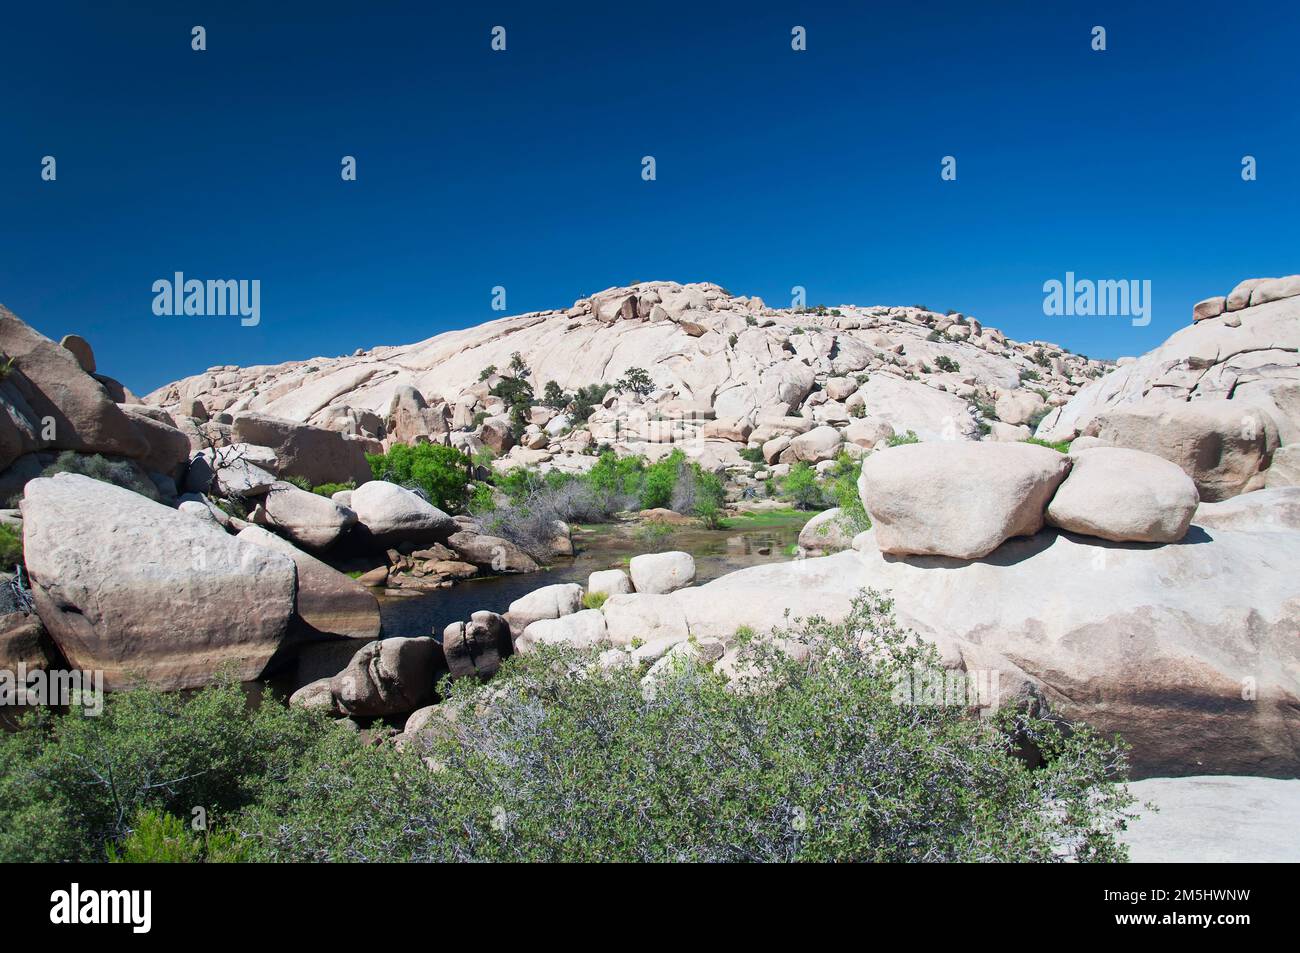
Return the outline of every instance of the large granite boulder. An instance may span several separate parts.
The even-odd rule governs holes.
[[[301,477],[316,485],[354,481],[360,483],[372,479],[372,474],[365,456],[364,444],[334,431],[264,414],[247,412],[235,417],[232,432],[233,441],[269,447],[274,450],[277,462],[276,473],[282,477]]]
[[[543,586],[515,600],[511,603],[505,616],[516,638],[532,623],[540,619],[553,619],[579,611],[582,604],[583,593],[580,585],[570,583]]]
[[[954,441],[903,445],[876,451],[864,460],[858,484],[861,498],[876,530],[877,543],[885,553],[953,556],[968,559],[984,557],[1010,537],[1030,535],[1042,528],[1046,506],[1070,469],[1069,459],[1053,450],[1030,444]]]
[[[481,610],[473,613],[468,622],[454,622],[444,628],[442,646],[450,673],[455,678],[476,676],[486,678],[498,670],[503,659],[510,654],[512,646],[510,627],[507,621],[495,612]]]
[[[297,573],[290,557],[232,538],[221,529],[119,487],[87,477],[65,473],[29,482],[22,504],[25,554],[37,611],[52,639],[74,667],[104,670],[106,685],[113,690],[142,682],[165,690],[203,686],[225,668],[244,681],[258,677],[288,632],[294,610]]]
[[[0,349],[10,369],[0,382],[0,469],[8,466],[21,454],[47,449],[118,455],[139,459],[149,454],[150,446],[130,419],[112,400],[102,384],[82,369],[75,354],[43,336],[0,305]]]
[[[330,691],[339,710],[345,714],[360,717],[382,717],[409,713],[436,700],[437,676],[445,667],[441,646],[431,637],[381,639],[363,646],[353,657],[346,667],[330,680]]]
[[[321,495],[304,490],[290,483],[276,481],[269,485],[251,515],[252,522],[275,529],[298,545],[315,550],[323,550],[330,546],[358,520],[355,512]]]
[[[1264,472],[1279,444],[1278,431],[1270,415],[1244,402],[1205,399],[1192,402],[1163,401],[1110,410],[1098,417],[1098,437],[1113,446],[1130,448],[1161,456],[1180,466],[1195,482],[1202,500],[1219,501],[1264,485]]]
[[[815,515],[802,528],[798,537],[798,545],[805,555],[822,555],[850,548],[852,544],[852,536],[847,525],[847,518],[840,507],[833,507]]]
[[[1119,542],[1125,541],[1171,543],[1183,539],[1199,503],[1198,491],[1191,478],[1177,465],[1163,458],[1145,452],[1114,447],[1097,447],[1070,454],[1072,466],[1068,477],[1057,490],[1047,509],[1047,523],[1069,531]]]
[[[370,540],[382,547],[406,543],[419,544],[445,541],[459,529],[454,519],[413,492],[393,483],[373,480],[361,485],[351,492],[349,499],[351,510],[355,513],[359,526]]]
[[[674,551],[660,553],[636,555],[630,559],[629,570],[634,590],[639,593],[662,594],[690,585],[694,582],[696,571],[694,559],[689,553]]]
[[[372,640],[379,637],[381,626],[379,606],[374,595],[351,578],[296,547],[286,540],[258,526],[247,526],[237,534],[237,539],[291,557],[296,567],[298,580],[295,635],[306,640],[344,638]]]
[[[1193,524],[1209,530],[1223,529],[1262,532],[1281,532],[1300,531],[1300,487],[1277,487],[1251,492],[1218,502],[1204,502],[1199,505],[1192,519]]]
[[[1133,863],[1300,863],[1300,779],[1202,775],[1176,778],[1148,778],[1127,785],[1136,800],[1136,816],[1118,837],[1128,846]]]

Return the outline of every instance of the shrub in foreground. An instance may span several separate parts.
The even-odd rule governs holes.
[[[904,703],[896,691],[901,679],[938,676],[937,653],[895,626],[889,601],[866,593],[842,624],[813,618],[780,634],[811,649],[802,662],[744,631],[741,680],[730,684],[708,669],[680,661],[647,691],[638,667],[603,671],[595,663],[597,652],[544,647],[535,655],[513,658],[485,685],[467,679],[445,686],[447,714],[406,747],[376,746],[322,717],[269,702],[250,709],[235,685],[204,689],[186,701],[149,690],[112,697],[101,719],[74,714],[31,719],[0,742],[0,860],[172,859],[300,861],[1027,861],[1124,859],[1116,837],[1133,799],[1114,782],[1124,767],[1122,751],[1083,728],[1070,733],[1048,720],[1010,709],[984,720],[963,707]],[[214,833],[195,834],[188,823],[195,805],[207,808]],[[1028,740],[1045,757],[1033,768],[1013,752]]]
[[[448,693],[456,716],[408,752],[356,750],[341,740],[298,764],[292,776],[244,818],[258,857],[281,860],[713,861],[1027,861],[1124,859],[1116,838],[1132,799],[1111,780],[1123,767],[1122,753],[1085,729],[1068,734],[1051,721],[1009,711],[989,721],[956,706],[897,704],[894,692],[901,676],[939,672],[934,650],[917,644],[893,623],[890,602],[868,594],[841,625],[813,619],[785,635],[815,646],[809,660],[798,662],[759,639],[747,643],[749,675],[734,687],[706,669],[682,663],[647,693],[636,668],[603,672],[594,665],[594,653],[551,648],[510,661],[491,684],[455,683]],[[1047,759],[1033,769],[1013,753],[1012,738],[1031,740]]]

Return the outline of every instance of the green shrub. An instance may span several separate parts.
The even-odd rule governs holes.
[[[312,492],[325,497],[332,497],[334,493],[353,490],[357,487],[355,481],[349,481],[341,483],[325,483],[312,488]]]
[[[1069,452],[1072,440],[1063,440],[1054,442],[1050,442],[1036,437],[1031,437],[1021,442],[1023,442],[1052,449],[1064,454]]]
[[[105,852],[109,863],[167,863],[236,862],[245,859],[246,845],[232,832],[210,834],[189,829],[181,818],[151,809],[141,809],[136,815],[128,832],[117,845],[109,844]]]
[[[916,433],[910,429],[902,434],[896,434],[888,438],[887,443],[888,447],[894,447],[911,444],[919,443],[920,439]]]
[[[1112,861],[1126,858],[1116,836],[1134,799],[1112,780],[1123,768],[1123,752],[1083,728],[1067,734],[1056,723],[1005,707],[994,718],[977,718],[964,705],[913,703],[898,687],[944,676],[933,648],[910,639],[893,621],[891,603],[871,593],[858,599],[844,623],[808,620],[778,634],[811,646],[812,660],[796,662],[763,640],[743,635],[741,652],[751,668],[736,692],[712,672],[682,660],[646,694],[639,666],[603,671],[595,663],[596,652],[544,646],[535,654],[513,657],[486,687],[466,678],[450,685],[448,702],[458,711],[454,730],[427,733],[405,751],[365,747],[353,733],[328,732],[239,821],[256,859],[287,861],[1058,861]],[[1044,766],[1033,769],[1013,751],[1027,739],[1044,755]]]
[[[17,731],[0,733],[0,861],[86,861],[103,859],[108,849],[128,836],[141,811],[150,809],[189,820],[195,807],[203,807],[209,824],[222,823],[239,809],[252,803],[268,784],[285,776],[321,731],[319,718],[266,696],[261,704],[251,709],[239,684],[227,683],[200,690],[189,697],[144,689],[108,695],[102,715],[90,715],[79,705],[60,716],[43,709],[26,714]]]
[[[825,508],[826,501],[825,496],[818,481],[816,472],[806,461],[800,461],[792,465],[788,475],[781,480],[780,489],[782,497],[789,500],[799,509],[818,509]]]
[[[741,458],[746,461],[753,464],[760,465],[766,463],[761,447],[744,447],[738,451]]]
[[[471,460],[458,449],[437,444],[423,443],[412,446],[400,444],[394,446],[385,454],[366,454],[374,478],[421,490],[434,505],[448,512],[457,512],[464,506]]]
[[[109,459],[99,454],[85,455],[70,450],[61,452],[54,462],[45,468],[41,475],[47,478],[62,472],[79,474],[124,488],[155,501],[161,500],[157,488],[134,463],[124,460]]]
[[[646,466],[642,475],[639,497],[639,504],[642,509],[663,508],[671,506],[673,491],[677,482],[678,469],[685,459],[681,450],[673,450],[668,456],[657,462]]]
[[[608,598],[609,593],[601,592],[588,592],[584,594],[582,602],[583,607],[587,609],[600,609],[604,604]]]
[[[311,481],[304,477],[294,475],[292,476],[284,476],[280,478],[283,482],[286,482],[296,487],[305,491],[311,492],[313,488]]]
[[[24,563],[22,534],[7,524],[0,524],[0,571],[12,571],[15,566]]]
[[[960,371],[960,363],[945,355],[941,355],[935,359],[935,367],[944,372],[955,373]]]

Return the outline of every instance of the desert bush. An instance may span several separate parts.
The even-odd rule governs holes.
[[[825,509],[827,505],[826,496],[818,479],[816,471],[806,461],[799,461],[792,465],[789,474],[780,481],[780,492],[782,497],[790,501],[799,509]]]
[[[587,609],[600,609],[608,599],[608,593],[604,592],[588,592],[584,594],[582,602],[583,607]]]
[[[887,439],[887,447],[893,447],[911,444],[919,443],[920,439],[916,433],[910,429],[901,434],[895,434]]]
[[[268,695],[260,705],[250,708],[239,684],[231,682],[205,688],[189,697],[144,689],[109,695],[102,714],[95,716],[75,705],[63,716],[43,709],[27,713],[14,733],[0,733],[0,861],[87,861],[104,859],[107,850],[128,836],[141,811],[154,810],[189,820],[195,807],[204,807],[209,824],[222,823],[237,810],[252,803],[265,786],[283,777],[320,732],[320,722],[300,709],[289,709]]]
[[[348,481],[341,483],[327,483],[316,486],[311,489],[313,493],[326,497],[332,497],[334,493],[353,490],[357,487],[355,481]]]
[[[80,474],[130,490],[158,502],[160,498],[156,485],[144,475],[137,465],[127,460],[107,458],[99,454],[85,455],[70,450],[61,452],[56,460],[42,471],[42,477],[50,477],[62,472]]]
[[[1068,453],[1072,442],[1071,440],[1063,440],[1054,442],[1050,442],[1036,437],[1025,438],[1022,442],[1045,447],[1055,450],[1061,453]]]
[[[945,355],[941,355],[935,359],[935,366],[941,371],[955,373],[960,371],[960,363]]]
[[[162,863],[235,862],[245,859],[245,845],[234,832],[227,831],[216,833],[193,830],[179,817],[152,809],[140,809],[134,818],[126,835],[116,844],[110,843],[105,850],[108,863]]]
[[[437,444],[424,443],[413,445],[396,444],[385,454],[366,454],[374,478],[421,490],[431,503],[448,512],[458,512],[463,508],[469,480],[470,459],[458,449]]]
[[[488,687],[462,679],[447,689],[457,716],[446,730],[426,733],[406,751],[364,748],[352,733],[333,732],[296,762],[290,774],[242,814],[239,826],[255,859],[293,861],[1037,861],[1125,859],[1117,837],[1133,799],[1115,779],[1124,769],[1123,751],[1082,728],[1071,732],[1029,712],[1006,709],[986,720],[960,705],[914,704],[897,689],[906,680],[942,678],[936,652],[897,627],[888,600],[866,593],[842,623],[810,619],[778,634],[811,647],[808,659],[799,662],[752,635],[741,640],[748,673],[736,692],[709,670],[684,661],[666,671],[653,693],[644,692],[636,666],[605,672],[594,664],[596,652],[550,647],[510,659]],[[1043,753],[1044,765],[1033,768],[1015,752],[1026,737]]]
[[[291,475],[289,476],[282,476],[280,479],[300,489],[310,492],[314,489],[310,480],[301,476]]]

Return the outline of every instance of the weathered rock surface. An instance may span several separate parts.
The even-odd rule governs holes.
[[[512,602],[505,616],[516,638],[532,623],[541,619],[553,619],[580,611],[583,593],[580,585],[570,583],[543,586]]]
[[[274,529],[301,546],[315,550],[323,550],[334,544],[345,531],[358,522],[355,512],[337,504],[330,499],[285,482],[277,481],[269,485],[251,516],[252,522]]]
[[[531,623],[525,628],[514,646],[521,654],[531,652],[539,644],[563,644],[575,648],[589,648],[608,641],[608,632],[604,615],[598,610],[586,609],[554,619],[541,619]]]
[[[481,568],[486,568],[497,573],[524,573],[536,571],[540,568],[536,562],[514,544],[500,537],[464,531],[459,531],[448,537],[447,544],[465,560]]]
[[[1221,502],[1202,502],[1193,516],[1192,524],[1211,530],[1220,529],[1268,532],[1300,531],[1300,487],[1278,487],[1243,494]]]
[[[497,671],[502,661],[511,652],[511,634],[509,624],[500,614],[488,611],[475,611],[468,622],[453,622],[444,629],[442,643],[449,670],[453,677],[489,677]]]
[[[121,455],[136,459],[146,456],[151,449],[130,418],[113,402],[101,383],[83,370],[73,352],[44,337],[0,305],[0,351],[12,364],[9,372],[0,383],[0,468],[7,467],[20,455],[46,449]]]
[[[846,519],[842,518],[843,512],[838,506],[817,514],[804,525],[798,537],[798,546],[808,555],[822,555],[847,549],[852,546],[852,535],[846,526]]]
[[[877,551],[870,532],[861,551],[746,569],[668,596],[614,596],[604,606],[613,642],[626,630],[645,640],[671,634],[663,619],[684,636],[727,638],[742,624],[761,632],[784,625],[783,615],[842,617],[857,591],[870,587],[893,594],[899,621],[924,637],[956,648],[970,669],[1029,675],[1058,714],[1091,723],[1105,733],[1118,732],[1134,746],[1132,761],[1139,776],[1215,772],[1294,776],[1300,768],[1300,595],[1293,567],[1300,564],[1300,533],[1194,529],[1180,544],[1160,546],[1111,543],[1047,531],[1028,539],[1011,539],[987,559],[962,561],[941,557],[889,557]],[[610,608],[618,604],[619,616],[635,618],[636,626],[615,620]],[[660,604],[637,607],[627,604],[652,598]]]
[[[1072,465],[1069,475],[1055,493],[1047,509],[1047,523],[1069,531],[1119,542],[1125,541],[1171,543],[1183,539],[1199,503],[1197,488],[1190,477],[1177,465],[1163,458],[1145,452],[1115,447],[1099,447],[1069,454]]]
[[[372,640],[379,637],[381,626],[379,607],[375,596],[352,579],[271,532],[256,526],[247,526],[237,534],[237,539],[289,556],[296,566],[298,583],[296,596],[297,634],[300,638],[316,639],[337,637]]]
[[[74,667],[104,670],[106,685],[114,690],[139,681],[167,690],[203,685],[227,665],[242,680],[257,678],[286,635],[295,608],[296,570],[290,557],[236,540],[220,529],[124,489],[80,475],[62,474],[29,482],[23,504],[25,554],[38,614],[56,644]]]
[[[1128,790],[1138,801],[1134,808],[1138,815],[1119,837],[1129,848],[1132,863],[1300,863],[1300,780],[1239,776],[1197,776],[1174,778],[1151,778],[1131,783]],[[1144,807],[1154,803],[1156,811]]]
[[[1098,437],[1113,446],[1130,448],[1161,456],[1177,464],[1194,480],[1202,500],[1218,501],[1264,485],[1264,471],[1278,445],[1277,427],[1266,413],[1236,400],[1205,399],[1192,402],[1168,402],[1125,407],[1105,412],[1097,418]]]
[[[948,442],[904,445],[877,451],[865,459],[859,479],[859,492],[876,531],[877,544],[889,554],[941,555],[972,559],[989,554],[1008,538],[1036,533],[1043,525],[1046,505],[1069,471],[1069,460],[1052,449],[1026,444]]]
[[[372,478],[362,443],[347,439],[343,434],[294,420],[275,417],[267,414],[246,412],[235,417],[232,432],[232,441],[268,447],[275,451],[277,475],[299,477],[309,480],[313,485],[352,481],[362,483]]]
[[[603,594],[607,596],[633,592],[632,580],[623,569],[596,570],[589,575],[587,590],[588,594]]]
[[[361,717],[384,716],[409,713],[435,700],[437,674],[444,666],[442,649],[432,637],[384,639],[369,643],[358,651],[344,670],[330,680],[331,693],[339,709],[346,714]]]

